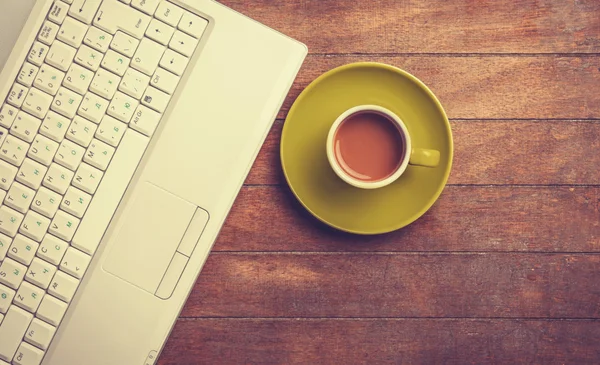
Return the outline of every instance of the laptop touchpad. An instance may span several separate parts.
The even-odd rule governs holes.
[[[197,206],[166,191],[148,182],[144,182],[137,187],[135,195],[119,219],[119,223],[109,242],[111,247],[110,252],[103,266],[106,271],[153,294],[157,291],[160,283],[197,209]]]

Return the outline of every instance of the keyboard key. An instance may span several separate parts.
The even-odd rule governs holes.
[[[18,234],[14,239],[9,251],[8,256],[18,262],[24,265],[29,265],[33,259],[37,250],[39,246],[37,243],[26,237],[22,235]]]
[[[58,92],[52,104],[52,110],[68,118],[72,119],[75,115],[78,108],[82,100],[82,96],[74,92],[63,87],[61,87]]]
[[[8,310],[16,293],[15,291],[9,288],[4,285],[0,284],[0,313],[6,313]]]
[[[111,102],[107,111],[107,114],[126,123],[130,121],[136,108],[139,103],[138,100],[134,99],[127,95],[121,92],[117,92]]]
[[[107,144],[96,139],[93,139],[85,154],[84,161],[93,166],[101,170],[106,170],[107,167],[115,151],[115,149]]]
[[[3,203],[21,213],[26,213],[35,195],[35,191],[15,181],[12,185]]]
[[[18,289],[26,273],[27,268],[21,264],[7,257],[0,266],[0,283],[5,285],[13,289]]]
[[[104,1],[100,8],[98,15],[94,20],[94,25],[106,31],[111,34],[115,34],[119,30],[139,39],[143,37],[144,33],[150,22],[151,18],[147,15],[139,11],[124,4],[112,1]]]
[[[75,56],[75,62],[83,66],[92,71],[97,71],[103,58],[103,54],[85,45],[83,45],[77,52]]]
[[[131,67],[150,76],[153,75],[166,49],[164,46],[147,38],[143,38],[131,62]]]
[[[8,96],[7,101],[9,103],[18,108],[22,105],[26,95],[27,95],[29,89],[26,87],[17,83],[15,83],[12,88]]]
[[[164,1],[160,3],[154,16],[158,19],[174,27],[177,26],[184,12],[184,10],[177,6],[167,1]]]
[[[101,63],[102,67],[120,76],[123,76],[128,68],[130,63],[130,58],[124,56],[110,49],[105,55]]]
[[[50,95],[42,91],[35,88],[31,88],[28,93],[25,99],[23,104],[22,109],[28,113],[38,118],[44,118],[49,109],[53,99]]]
[[[59,1],[55,1],[52,7],[48,16],[48,19],[55,23],[61,25],[64,20],[69,10],[69,6],[63,2]]]
[[[94,193],[103,175],[103,172],[85,163],[82,163],[75,174],[72,184],[76,187],[90,194]]]
[[[18,113],[15,121],[12,126],[10,130],[11,134],[16,136],[27,142],[32,142],[42,122],[41,120],[32,116],[22,111]]]
[[[54,161],[63,166],[71,170],[76,170],[82,159],[85,152],[84,148],[68,140],[63,140],[60,146],[58,151],[55,156]]]
[[[170,48],[184,55],[184,56],[191,57],[196,48],[197,44],[198,44],[198,40],[180,31],[176,31],[171,40],[169,44]]]
[[[48,232],[66,241],[70,241],[72,238],[79,224],[80,220],[77,218],[63,211],[59,210],[54,217],[51,224]]]
[[[189,60],[188,58],[172,50],[168,49],[163,56],[160,62],[160,66],[173,73],[180,76],[182,75],[186,68]]]
[[[77,115],[72,122],[66,135],[66,138],[86,148],[90,143],[97,129],[97,125]]]
[[[0,125],[6,128],[10,128],[10,127],[14,121],[18,112],[18,109],[10,105],[6,104],[5,103],[0,111]]]
[[[25,342],[22,342],[18,349],[13,362],[14,365],[39,365],[41,362],[44,355],[43,351],[37,348],[36,348]]]
[[[57,35],[59,28],[59,26],[49,21],[45,21],[44,25],[43,26],[38,35],[37,39],[41,42],[47,45],[49,45],[53,43]]]
[[[27,282],[23,282],[20,287],[17,293],[13,302],[20,307],[33,313],[37,310],[45,293],[43,289],[37,287]]]
[[[61,194],[65,193],[73,177],[74,172],[66,168],[55,163],[51,164],[44,180],[43,185]]]
[[[84,43],[89,46],[100,52],[105,53],[108,49],[113,37],[111,35],[96,27],[90,27],[84,39]]]
[[[98,128],[95,135],[96,138],[114,147],[117,147],[121,139],[127,128],[127,125],[110,116],[106,115],[103,119]]]
[[[111,48],[120,53],[130,58],[133,56],[139,44],[139,40],[128,35],[120,31],[118,31],[115,35],[110,45]]]
[[[146,35],[147,37],[156,41],[161,44],[166,45],[168,44],[175,30],[175,29],[168,25],[156,19],[152,19],[148,28],[146,31]]]
[[[148,86],[150,81],[150,77],[134,69],[129,68],[126,72],[119,86],[119,90],[128,95],[134,98],[139,100]]]
[[[39,132],[45,136],[57,142],[61,142],[63,140],[69,125],[71,121],[68,119],[50,110],[43,122]]]
[[[7,235],[11,237],[15,236],[22,221],[24,216],[20,213],[8,207],[3,205],[0,209],[0,232]]]
[[[4,259],[6,256],[9,248],[12,242],[12,239],[4,234],[0,234],[0,261]]]
[[[52,218],[58,209],[60,203],[62,199],[62,196],[42,186],[37,192],[32,204],[31,207],[33,210],[47,217],[48,218]]]
[[[50,165],[58,149],[58,143],[40,134],[37,134],[27,154],[27,156],[46,166]]]
[[[120,80],[118,76],[108,71],[103,69],[99,69],[96,74],[90,86],[90,90],[106,99],[112,99],[118,87]]]
[[[53,265],[41,259],[36,257],[32,262],[28,269],[25,280],[43,289],[47,289],[56,271],[56,267]]]
[[[202,35],[208,25],[208,21],[191,13],[186,11],[183,15],[179,23],[178,28],[182,31],[194,37],[199,39]]]
[[[70,10],[68,14],[78,20],[87,24],[91,24],[92,21],[99,7],[102,0],[74,0]]]
[[[158,113],[142,105],[139,105],[135,113],[133,118],[129,124],[131,128],[138,131],[146,136],[151,137],[155,130],[161,118],[161,114]]]
[[[10,362],[13,358],[29,325],[33,318],[33,315],[15,306],[11,306],[0,326],[0,337],[3,341],[0,341],[0,360]]]
[[[62,201],[60,208],[65,211],[79,218],[82,218],[90,202],[92,197],[88,194],[72,186],[68,190]]]
[[[30,210],[26,214],[20,229],[19,232],[24,235],[34,240],[34,241],[41,242],[46,233],[50,223],[50,220],[47,218],[34,211]],[[37,251],[37,245],[36,248]]]
[[[48,233],[44,238],[37,252],[37,256],[54,265],[58,265],[62,259],[69,245],[68,243]]]
[[[67,71],[72,62],[74,58],[76,53],[76,49],[64,43],[58,41],[53,43],[45,60],[46,63],[57,68],[62,71]]]
[[[168,105],[171,96],[153,87],[149,87],[145,92],[142,98],[141,103],[161,113],[163,113]]]
[[[18,171],[16,167],[4,161],[0,161],[0,189],[8,190],[13,182]]]
[[[88,29],[87,25],[81,22],[70,17],[67,17],[63,23],[57,35],[57,39],[58,39],[73,47],[78,48],[82,43]]]
[[[36,41],[33,45],[28,55],[27,60],[33,64],[37,66],[41,66],[48,52],[49,48],[48,46]]]
[[[33,345],[43,350],[47,349],[54,335],[56,328],[46,323],[39,319],[34,318],[27,331],[26,332],[24,340]]]
[[[37,317],[50,324],[54,326],[58,326],[61,321],[68,306],[67,304],[60,300],[50,295],[46,295],[43,299],[40,305],[37,313]]]
[[[20,166],[24,159],[28,149],[29,145],[25,142],[18,138],[11,135],[8,135],[0,148],[0,158],[16,166]]]
[[[55,96],[66,74],[53,67],[43,63],[33,85],[43,91]]]
[[[87,268],[91,259],[90,256],[72,247],[69,247],[61,263],[60,268],[63,271],[79,279],[81,279]]]
[[[78,114],[90,121],[95,123],[99,123],[104,115],[109,104],[109,101],[93,93],[88,92],[83,99],[83,100],[78,111]]]
[[[131,6],[135,8],[140,10],[149,15],[153,15],[155,12],[159,4],[162,0],[132,0],[131,2]]]
[[[26,62],[19,73],[17,79],[19,83],[28,87],[31,87],[39,70],[39,67],[32,64],[28,62]]]
[[[21,166],[17,175],[16,180],[30,188],[37,190],[41,185],[41,183],[47,171],[47,167],[39,163],[28,158],[26,158]]]
[[[63,85],[72,90],[80,94],[85,94],[94,76],[93,72],[84,68],[81,66],[76,64],[72,64],[69,69],[65,78]]]
[[[61,271],[57,271],[48,289],[48,293],[65,302],[70,302],[79,284],[79,280]]]

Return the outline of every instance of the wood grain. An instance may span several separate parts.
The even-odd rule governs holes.
[[[499,187],[449,186],[439,200],[428,213],[411,225],[401,230],[385,235],[363,237],[338,232],[319,222],[303,209],[287,188],[271,187],[245,187],[239,196],[214,247],[213,251],[326,251],[330,252],[369,251],[510,251],[533,252],[600,252],[600,187]]]
[[[492,320],[449,319],[445,320],[417,319],[393,320],[384,319],[366,320],[326,320],[196,319],[178,321],[160,360],[159,365],[173,365],[286,364],[365,364],[461,364],[596,364],[599,357],[600,325],[598,321]]]
[[[467,254],[452,253],[436,254],[284,254],[237,254],[213,253],[209,258],[182,314],[183,317],[436,317],[519,318],[598,318],[600,314],[600,254],[509,254],[505,253]]]
[[[600,165],[600,154],[593,151],[600,151],[600,123],[583,121],[510,121],[494,120],[492,121],[451,121],[455,150],[453,169],[449,180],[449,184],[482,184],[486,185],[509,184],[562,184],[575,185],[600,183],[600,168],[593,168]],[[281,136],[282,122],[278,120],[273,127],[247,179],[246,184],[285,184],[281,169],[279,154],[279,143]]]
[[[591,56],[579,57],[533,56],[454,56],[450,57],[430,56],[395,56],[359,55],[357,56],[309,56],[299,74],[279,116],[283,118],[293,101],[308,84],[324,72],[339,66],[350,63],[364,61],[382,62],[399,67],[415,75],[431,88],[444,106],[449,118],[491,119],[554,118],[579,119],[600,117],[600,58]]]
[[[312,53],[569,53],[600,52],[600,25],[598,18],[600,3],[595,0],[523,0],[506,2],[496,1],[435,0],[431,1],[409,0],[331,1],[314,0],[292,1],[258,0],[224,0],[223,3],[288,35],[306,43]]]

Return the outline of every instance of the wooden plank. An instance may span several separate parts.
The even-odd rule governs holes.
[[[467,319],[341,320],[316,319],[312,320],[199,319],[178,321],[158,363],[162,365],[295,364],[520,364],[596,364],[600,362],[600,323],[595,321],[493,320]]]
[[[359,61],[370,61],[387,63],[404,69],[421,79],[440,99],[450,118],[498,119],[547,118],[569,118],[573,119],[600,118],[600,57],[516,56],[460,56],[456,57],[426,56],[395,56],[359,55],[357,56],[309,56],[306,61],[283,107],[280,117],[285,117],[286,112],[299,94],[310,82],[323,73],[338,66]]]
[[[368,251],[482,251],[561,252],[600,252],[600,187],[503,187],[449,186],[432,209],[413,224],[401,230],[385,235],[365,237],[342,233],[328,227],[318,221],[306,212],[287,188],[269,187],[247,187],[243,188],[222,230],[214,249],[216,251],[326,251],[331,252]]]
[[[213,253],[209,258],[183,312],[184,317],[449,317],[514,318],[600,318],[600,255],[588,254],[509,254],[505,253],[465,254],[452,253],[440,254],[284,254],[235,254]]]
[[[306,43],[312,53],[549,53],[588,52],[595,53],[600,51],[600,3],[595,0],[522,0],[509,2],[452,0],[429,2],[418,0],[323,1],[319,0],[289,1],[258,0],[254,1],[238,0],[224,0],[223,3],[288,35]]]
[[[598,184],[600,180],[600,168],[594,168],[600,166],[600,154],[592,151],[600,151],[600,123],[581,121],[496,121],[451,121],[455,148],[455,155],[452,173],[449,180],[449,184],[545,184]],[[246,184],[285,184],[281,169],[279,155],[279,142],[281,137],[282,123],[278,121],[272,129],[247,179]]]
[[[159,365],[242,364],[485,364],[491,363],[514,364],[593,364],[600,362],[600,355],[597,344],[600,336],[600,327],[597,321],[435,320],[276,320],[217,319],[213,320],[179,320],[159,361]]]

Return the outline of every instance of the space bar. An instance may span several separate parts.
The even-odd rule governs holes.
[[[120,202],[149,142],[148,138],[128,128],[125,134],[87,210],[71,243],[74,247],[92,255],[96,250]]]

